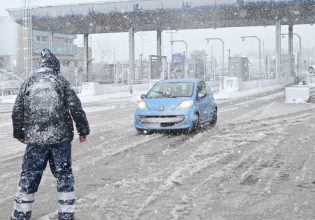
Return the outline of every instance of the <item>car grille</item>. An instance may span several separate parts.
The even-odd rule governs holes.
[[[185,120],[185,116],[140,116],[139,119],[141,123],[146,124],[158,124],[162,127],[169,127],[181,122]]]

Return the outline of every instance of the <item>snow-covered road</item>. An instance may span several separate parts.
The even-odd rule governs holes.
[[[167,134],[137,135],[133,125],[133,113],[136,103],[131,99],[122,99],[111,102],[85,104],[92,131],[88,143],[80,144],[76,138],[73,143],[73,167],[76,179],[77,219],[82,220],[95,219],[99,220],[114,219],[211,219],[215,220],[222,219],[315,219],[315,104],[285,104],[283,94],[277,90],[252,97],[233,100],[218,101],[219,107],[219,117],[217,126],[213,128],[205,128],[197,134],[181,135]],[[1,179],[0,196],[0,219],[9,219],[19,175],[24,146],[11,138],[12,130],[10,114],[5,111],[0,116],[0,175]],[[53,218],[56,207],[56,183],[47,168],[35,200],[33,215],[33,219],[46,219]],[[11,109],[8,105],[0,108]]]

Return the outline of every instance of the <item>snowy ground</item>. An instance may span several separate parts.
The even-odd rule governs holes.
[[[77,215],[78,220],[135,219],[203,219],[207,220],[234,219],[240,220],[265,219],[315,219],[315,135],[315,104],[284,104],[284,91],[274,87],[274,90],[269,92],[260,90],[239,96],[234,95],[233,99],[218,100],[219,112],[218,125],[213,128],[206,128],[194,135],[155,134],[151,135],[137,135],[133,125],[133,112],[136,106],[135,97],[131,96],[86,98],[82,98],[92,130],[88,143],[80,144],[76,138],[73,142],[73,167],[76,179]],[[24,146],[11,138],[12,130],[10,115],[11,104],[0,104],[0,169],[1,186],[0,191],[0,219],[9,219],[19,175]],[[55,181],[47,168],[35,200],[33,219],[54,219],[56,207]]]

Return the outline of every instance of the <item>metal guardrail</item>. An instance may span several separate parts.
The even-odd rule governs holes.
[[[7,88],[3,89],[0,89],[0,96],[9,95],[14,95],[18,94],[19,90],[19,88]]]

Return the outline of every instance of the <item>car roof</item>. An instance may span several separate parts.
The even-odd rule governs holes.
[[[197,83],[201,81],[200,79],[188,78],[184,78],[186,79],[179,79],[163,80],[159,81],[159,82],[163,82],[178,83],[182,82],[189,83]]]

